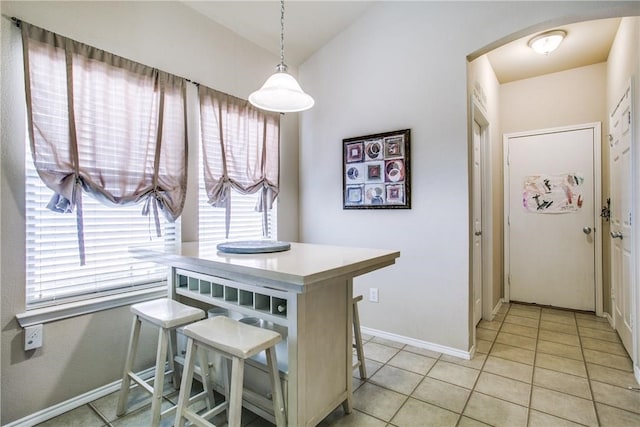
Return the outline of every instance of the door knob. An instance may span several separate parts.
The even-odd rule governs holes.
[[[623,234],[619,231],[611,231],[610,234],[612,238],[618,238],[623,239]]]
[[[586,235],[590,234],[592,230],[591,227],[585,226],[582,230]]]

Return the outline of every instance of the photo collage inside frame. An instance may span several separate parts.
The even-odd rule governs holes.
[[[399,208],[410,208],[409,186],[410,180],[409,165],[410,129],[398,131],[347,139],[343,139],[343,177],[344,209]]]

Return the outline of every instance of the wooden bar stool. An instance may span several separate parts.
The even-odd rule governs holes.
[[[358,307],[358,302],[362,300],[364,296],[360,295],[352,299],[353,315],[353,323],[354,337],[355,341],[352,346],[356,349],[357,361],[353,365],[353,369],[359,367],[360,378],[364,380],[367,377],[366,372],[365,359],[361,333],[359,316]]]
[[[283,338],[277,332],[245,324],[227,317],[219,316],[197,322],[185,327],[184,332],[187,337],[187,346],[182,383],[177,405],[175,426],[183,427],[186,419],[199,426],[214,426],[206,419],[227,410],[228,427],[239,427],[241,419],[244,367],[245,360],[265,350],[272,392],[276,426],[286,426],[286,417],[283,396],[277,364],[275,346]],[[189,409],[188,394],[192,382],[196,350],[203,348],[212,350],[223,356],[223,375],[225,401],[200,415]],[[231,360],[232,366],[229,372],[227,359]],[[227,368],[224,373],[225,363]]]
[[[161,410],[165,370],[165,361],[168,361],[169,371],[165,374],[172,374],[174,387],[178,388],[180,384],[180,379],[174,363],[175,353],[175,337],[170,336],[175,333],[175,329],[205,318],[205,314],[203,310],[183,304],[173,300],[165,298],[132,305],[130,310],[134,315],[128,350],[122,380],[117,409],[117,415],[121,416],[125,413],[129,389],[132,380],[152,395],[152,426],[159,425],[161,417],[175,411],[175,406],[163,412]],[[136,355],[142,321],[145,321],[159,328],[158,343],[153,386],[132,371]],[[206,395],[213,396],[210,381],[203,379]],[[203,353],[200,359],[200,366],[207,366]],[[203,369],[207,374],[209,369]]]

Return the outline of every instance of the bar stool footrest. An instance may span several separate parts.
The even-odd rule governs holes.
[[[188,404],[191,405],[201,400],[202,400],[206,399],[207,395],[206,391],[203,391],[189,398]],[[173,406],[161,412],[161,417],[163,417],[169,414],[175,413],[177,409],[177,406]]]
[[[204,426],[210,426],[210,422],[206,419],[219,414],[226,410],[229,402],[225,401],[221,403],[201,414],[196,413],[188,408],[185,409],[183,413],[183,417],[186,418],[192,422]]]
[[[148,378],[150,379],[145,380],[138,375],[138,374],[131,372],[128,373],[128,374],[130,378],[134,383],[141,387],[145,389],[148,393],[153,394],[153,387],[148,383],[153,381],[154,377]],[[131,390],[134,387],[130,387]]]

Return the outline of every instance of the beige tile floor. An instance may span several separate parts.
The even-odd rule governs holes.
[[[366,365],[369,378],[362,382],[354,371],[354,412],[345,416],[340,407],[322,422],[321,426],[514,426],[640,426],[640,393],[632,372],[632,365],[618,337],[605,320],[588,314],[522,305],[503,305],[493,322],[481,321],[477,329],[477,351],[473,360],[465,360],[383,339],[365,336]],[[134,394],[128,416],[120,418],[115,416],[116,395],[112,394],[46,422],[41,426],[147,426],[149,418],[149,399]],[[243,425],[251,427],[272,426],[268,422],[246,411],[243,415]],[[178,399],[174,390],[168,390],[165,403]],[[163,426],[172,426],[172,419],[164,419]]]

